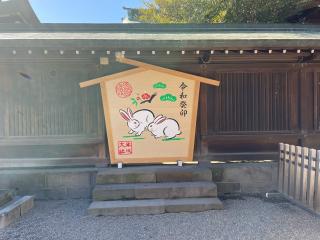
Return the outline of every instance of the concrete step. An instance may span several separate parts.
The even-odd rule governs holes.
[[[13,192],[12,192],[8,190],[0,190],[0,208],[4,205],[11,201],[12,199],[13,201],[14,196]]]
[[[120,184],[97,185],[93,191],[93,199],[96,201],[123,200],[128,199],[154,199],[161,198],[165,199],[182,198],[212,197],[217,197],[217,186],[212,182],[177,182],[173,183],[142,183]]]
[[[223,205],[221,201],[217,198],[182,198],[180,199],[162,199],[140,200],[128,200],[106,201],[96,201],[91,204],[88,209],[88,214],[95,216],[108,216],[131,215],[135,215],[158,214],[167,213],[190,212],[198,212],[210,210],[219,210],[223,209]]]
[[[0,229],[1,229],[7,226],[14,221],[27,212],[33,207],[34,197],[32,196],[26,196],[22,197],[16,197],[12,200],[0,208]]]
[[[115,184],[138,183],[145,183],[168,182],[208,181],[212,181],[212,171],[208,168],[203,168],[196,166],[187,166],[183,167],[173,166],[144,166],[142,167],[126,167],[121,169],[113,168],[106,168],[98,172],[96,180],[96,184]]]
[[[231,197],[240,196],[241,194],[241,186],[239,182],[216,182],[217,187],[218,191],[218,196],[221,197]]]

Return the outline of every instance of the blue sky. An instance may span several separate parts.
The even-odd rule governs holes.
[[[122,8],[123,6],[130,7],[140,7],[143,5],[142,0],[29,0],[32,6],[38,17],[42,23],[120,23],[122,17],[126,16],[126,12]]]

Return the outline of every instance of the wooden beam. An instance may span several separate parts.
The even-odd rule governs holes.
[[[142,68],[135,68],[133,69],[117,73],[110,75],[109,75],[94,79],[79,83],[80,87],[81,88],[85,88],[94,85],[99,84],[105,81],[114,79],[123,77],[134,74],[146,71],[146,69]]]
[[[120,53],[116,53],[116,61],[122,63],[123,63],[145,69],[152,70],[165,73],[179,77],[185,78],[190,80],[199,81],[199,82],[215,86],[219,86],[220,85],[220,81],[207,78],[190,74],[174,70],[161,67],[153,65],[130,59],[124,57],[124,55]]]

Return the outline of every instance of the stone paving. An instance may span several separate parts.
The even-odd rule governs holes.
[[[115,239],[117,240],[128,239],[132,240],[159,239],[167,240],[210,239],[279,239],[315,240],[320,238],[320,219],[297,207],[285,202],[268,202],[259,198],[245,197],[241,199],[224,200],[225,210],[196,213],[175,213],[156,215],[128,216],[116,217],[94,217],[87,215],[86,210],[90,204],[90,200],[35,201],[35,208],[28,213],[18,221],[4,230],[0,230],[0,240],[6,240],[48,240],[74,240],[90,239],[97,240]]]

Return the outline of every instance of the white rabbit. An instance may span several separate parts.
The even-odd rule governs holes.
[[[121,117],[127,121],[127,124],[130,129],[129,134],[134,134],[139,137],[142,133],[147,127],[154,119],[154,115],[152,111],[145,109],[139,110],[134,113],[128,107],[127,112],[121,109],[120,108],[120,113]]]
[[[175,120],[170,118],[167,118],[162,115],[160,115],[156,117],[153,122],[148,125],[148,130],[153,134],[155,138],[165,137],[166,139],[170,139],[175,137],[180,134],[181,134],[179,123]]]

